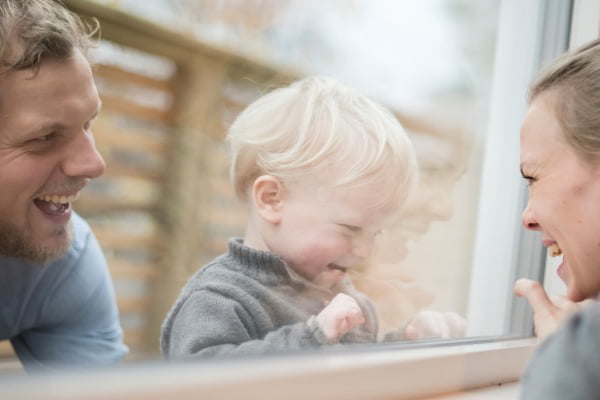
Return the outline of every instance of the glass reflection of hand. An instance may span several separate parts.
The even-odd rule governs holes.
[[[413,340],[429,338],[439,338],[444,339],[460,337],[464,336],[467,325],[465,319],[455,313],[450,312],[422,311],[415,315],[409,322],[404,329],[404,337],[408,340]]]

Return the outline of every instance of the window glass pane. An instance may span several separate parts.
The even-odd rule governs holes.
[[[433,317],[455,325],[468,320],[484,155],[500,7],[499,0],[368,1],[364,0],[301,1],[297,0],[216,0],[192,1],[176,0],[132,1],[123,0],[97,2],[190,37],[200,44],[165,47],[153,40],[122,38],[108,28],[93,56],[99,67],[98,83],[105,105],[97,130],[123,129],[132,136],[129,142],[97,133],[98,143],[113,164],[112,172],[98,181],[79,209],[95,224],[115,272],[124,326],[134,353],[156,356],[157,329],[187,280],[201,267],[226,251],[229,238],[246,233],[247,208],[237,200],[228,179],[228,149],[223,140],[230,124],[247,105],[279,85],[309,75],[326,75],[352,86],[389,109],[405,128],[415,147],[420,169],[420,184],[396,223],[377,236],[374,255],[348,272],[357,289],[368,295],[376,307],[379,340],[401,329],[418,315],[424,315],[423,337],[436,336],[436,329],[424,329]],[[450,330],[454,336],[477,336],[490,333],[480,329]],[[119,212],[107,212],[99,202],[104,197],[119,202]],[[509,302],[510,293],[506,290],[501,301]],[[196,54],[181,55],[193,47]],[[136,144],[143,144],[143,151],[136,151]],[[139,237],[128,242],[121,237]]]

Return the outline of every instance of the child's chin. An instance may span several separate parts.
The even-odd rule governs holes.
[[[316,277],[313,281],[314,284],[325,289],[329,289],[341,281],[342,281],[346,274],[339,270],[333,270],[333,269],[325,272]]]

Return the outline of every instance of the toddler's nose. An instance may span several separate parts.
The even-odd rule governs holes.
[[[369,258],[371,256],[374,242],[374,237],[367,237],[369,238],[363,237],[365,238],[357,238],[355,241],[353,251],[353,255],[362,259]]]

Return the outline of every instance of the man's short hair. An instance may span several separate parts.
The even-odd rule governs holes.
[[[85,23],[77,16],[66,9],[62,3],[57,0],[1,0],[0,5],[0,71],[34,69],[38,67],[45,58],[50,57],[62,59],[70,57],[75,49],[79,49],[85,55],[92,43],[91,36],[98,31],[98,22]]]

